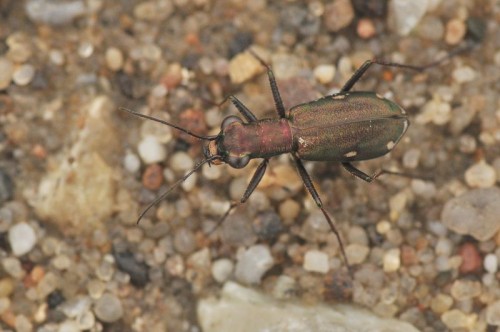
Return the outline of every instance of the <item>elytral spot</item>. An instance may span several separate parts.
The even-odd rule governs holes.
[[[407,120],[405,120],[404,123],[403,133],[405,133],[409,125],[409,121]]]
[[[347,94],[335,94],[337,95],[333,95],[332,98],[332,99],[337,100],[341,100],[346,98],[347,96]]]
[[[300,145],[304,146],[302,147],[307,147],[307,142],[301,137],[299,137],[298,141]]]
[[[386,146],[388,150],[392,150],[395,145],[395,142],[391,140],[391,141],[388,142]]]
[[[356,156],[357,155],[357,151],[353,151],[355,150],[349,152],[345,154],[344,153],[344,157],[348,158],[352,158]]]
[[[376,92],[376,97],[380,99],[385,99],[383,96],[377,93]]]

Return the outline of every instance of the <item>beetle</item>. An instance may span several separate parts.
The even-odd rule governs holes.
[[[367,182],[371,182],[381,174],[390,172],[383,169],[371,176],[355,167],[352,162],[378,158],[390,152],[402,138],[410,124],[406,111],[395,103],[373,92],[350,90],[371,66],[375,64],[383,66],[404,68],[419,71],[438,64],[443,60],[421,67],[375,60],[368,60],[357,70],[337,93],[309,102],[294,106],[288,110],[285,109],[274,74],[270,66],[250,49],[249,51],[266,69],[278,118],[270,119],[259,119],[234,95],[228,96],[221,104],[229,100],[236,108],[242,116],[230,115],[222,121],[219,134],[210,136],[199,135],[171,123],[124,108],[120,108],[137,116],[158,122],[174,128],[207,142],[203,147],[204,159],[149,205],[140,215],[137,222],[139,222],[148,210],[162,200],[175,188],[206,163],[217,165],[225,163],[234,168],[243,168],[253,159],[263,159],[256,169],[240,201],[232,203],[217,225],[221,224],[233,209],[247,201],[265,174],[270,158],[285,153],[290,153],[304,184],[317,206],[323,214],[331,230],[337,238],[343,258],[350,272],[351,271],[340,235],[324,206],[310,176],[304,166],[303,161],[330,161],[339,162],[351,174]]]

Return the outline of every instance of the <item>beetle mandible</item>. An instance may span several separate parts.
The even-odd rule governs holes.
[[[139,222],[148,210],[162,200],[175,188],[206,163],[218,165],[224,163],[234,168],[244,168],[251,159],[259,158],[263,159],[255,171],[240,201],[232,203],[217,225],[221,224],[233,209],[246,202],[258,185],[265,173],[270,157],[290,153],[304,184],[338,240],[343,258],[349,270],[350,268],[340,235],[327,211],[304,166],[302,161],[338,161],[351,174],[367,182],[371,182],[381,174],[390,172],[382,170],[371,176],[353,166],[352,162],[378,158],[390,152],[399,141],[409,127],[409,120],[405,110],[395,103],[373,92],[351,92],[352,87],[373,64],[384,66],[405,68],[420,71],[443,62],[438,61],[429,65],[420,67],[376,60],[368,60],[352,75],[339,92],[313,101],[294,106],[287,111],[284,106],[273,71],[268,64],[250,49],[249,51],[266,69],[278,118],[272,119],[259,119],[234,95],[228,96],[221,104],[228,100],[235,106],[243,118],[233,115],[226,117],[221,124],[221,129],[218,135],[207,136],[199,135],[174,124],[124,108],[120,109],[135,115],[167,125],[199,139],[207,141],[203,149],[205,158],[190,171],[150,204],[140,215],[137,222]]]

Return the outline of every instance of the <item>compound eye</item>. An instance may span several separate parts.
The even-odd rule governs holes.
[[[221,125],[221,130],[223,131],[231,124],[235,122],[243,123],[242,122],[242,121],[239,117],[232,115],[227,117],[226,117],[223,121]]]
[[[247,154],[246,156],[240,157],[233,156],[229,156],[226,161],[231,167],[238,169],[245,167],[249,162],[250,160],[250,158]]]

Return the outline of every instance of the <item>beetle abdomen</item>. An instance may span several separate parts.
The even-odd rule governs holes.
[[[372,159],[388,153],[398,142],[409,126],[409,122],[404,110],[396,104],[372,92],[350,92],[324,97],[313,102],[299,105],[294,107],[288,111],[288,118],[291,124],[294,146],[300,159],[315,161],[351,161]]]

